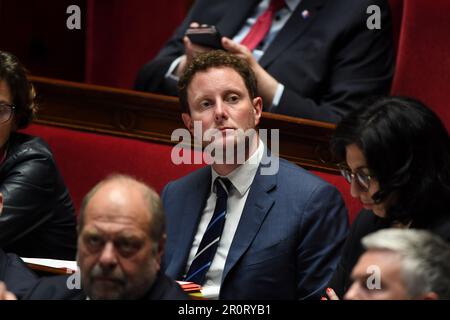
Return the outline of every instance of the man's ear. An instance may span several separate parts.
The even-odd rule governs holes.
[[[3,207],[3,195],[4,194],[0,193],[0,215],[2,213]]]
[[[156,257],[156,259],[158,263],[158,271],[161,265],[161,260],[164,253],[166,240],[167,236],[165,233],[161,238],[158,244],[158,249]]]
[[[167,237],[167,236],[165,233],[161,238],[158,245],[158,254],[160,258],[163,254],[165,249],[165,245]]]
[[[253,102],[254,113],[255,117],[255,127],[258,125],[262,114],[263,102],[261,97],[255,97],[252,102]]]
[[[191,133],[192,134],[194,134],[194,127],[192,117],[187,113],[182,113],[182,118],[183,122],[186,127]]]

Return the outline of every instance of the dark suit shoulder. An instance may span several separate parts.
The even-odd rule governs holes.
[[[160,272],[157,277],[153,286],[146,298],[148,300],[189,300],[188,296],[176,282],[164,274],[165,273]]]
[[[0,281],[3,281],[8,289],[8,290],[15,294],[21,300],[26,293],[34,284],[38,279],[36,275],[28,268],[20,257],[15,254],[10,253],[6,253],[0,249]]]
[[[375,215],[372,211],[366,210],[362,210],[358,215],[351,226],[349,234],[345,242],[340,261],[328,286],[329,287],[333,288],[339,297],[343,297],[344,293],[348,290],[351,283],[350,275],[353,268],[364,251],[364,249],[361,243],[361,239],[365,236],[371,233],[389,226],[387,222],[383,219]]]
[[[349,235],[344,246],[343,257],[348,260],[349,268],[350,272],[364,250],[360,240],[367,235],[381,229],[385,228],[389,226],[387,222],[383,219],[375,215],[372,211],[368,210],[362,210],[358,215],[352,224],[350,230]]]
[[[318,188],[320,189],[325,188],[334,189],[334,191],[340,194],[336,187],[313,173],[293,163],[283,159],[280,159],[280,165],[278,174],[279,176],[278,181],[280,184],[284,184],[289,183],[291,188],[296,192],[300,192],[306,189],[314,190]]]
[[[196,170],[192,172],[187,175],[180,178],[176,180],[174,180],[168,183],[171,187],[183,187],[187,185],[192,186],[193,184],[211,177],[211,166],[206,166],[204,167]]]
[[[338,1],[328,0],[327,3],[327,7],[336,11],[336,16],[339,16],[338,13],[343,13],[343,12],[347,13],[347,18],[352,17],[356,17],[357,19],[365,22],[370,15],[366,12],[368,7],[374,5],[379,7],[381,11],[386,10],[390,10],[389,4],[387,0],[342,0]]]
[[[363,237],[368,234],[378,230],[384,228],[388,227],[388,223],[386,220],[379,217],[369,210],[362,210],[358,214],[353,223],[351,228],[353,237],[361,239]]]
[[[77,289],[77,287],[72,278],[68,278],[74,275],[64,275],[62,276],[57,276],[45,277],[41,278],[33,288],[25,295],[24,299],[27,300],[82,300],[87,298],[81,289]]]

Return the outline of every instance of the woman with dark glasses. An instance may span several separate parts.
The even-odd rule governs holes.
[[[363,250],[360,240],[366,235],[380,229],[393,227],[426,229],[438,234],[450,242],[450,139],[444,126],[437,116],[424,105],[412,99],[399,97],[386,97],[378,100],[370,106],[356,110],[341,121],[338,125],[331,142],[332,150],[343,162],[340,168],[342,174],[350,184],[351,195],[360,200],[364,208],[353,223],[343,251],[341,261],[329,285],[336,293],[341,298],[351,284],[351,272]],[[332,290],[327,290],[328,296],[333,295]]]
[[[7,252],[15,253],[23,257],[53,258],[57,259],[74,260],[76,248],[76,232],[74,210],[68,191],[56,166],[53,156],[46,143],[38,138],[17,132],[17,130],[27,127],[37,111],[34,90],[27,77],[26,71],[15,56],[0,50],[0,203],[3,199],[3,211],[0,215],[0,248]]]

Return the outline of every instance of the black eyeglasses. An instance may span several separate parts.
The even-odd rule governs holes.
[[[349,168],[344,165],[340,164],[338,164],[338,166],[342,175],[347,181],[347,182],[351,184],[354,178],[360,188],[363,192],[367,192],[369,190],[372,177],[371,175],[367,175],[363,173],[359,172],[353,173]]]
[[[0,103],[0,124],[3,124],[9,121],[11,118],[15,109],[15,108],[13,105],[4,103]]]

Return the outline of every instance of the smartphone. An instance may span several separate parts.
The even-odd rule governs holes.
[[[217,49],[223,49],[221,41],[222,36],[215,26],[201,26],[203,27],[191,28],[187,29],[185,35],[189,38],[192,43],[206,47]]]

